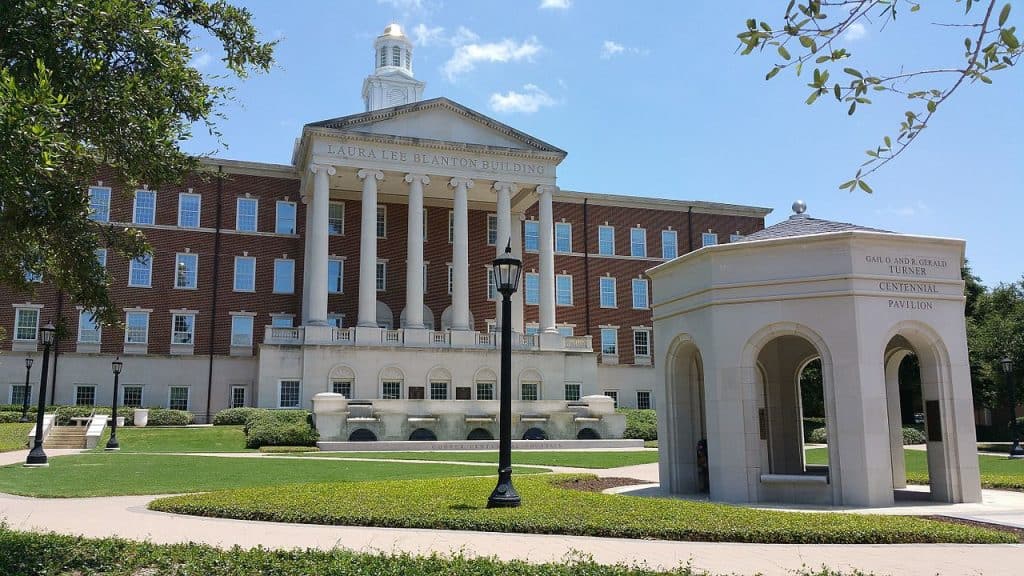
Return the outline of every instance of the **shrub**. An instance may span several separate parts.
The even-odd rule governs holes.
[[[823,427],[814,429],[810,432],[808,439],[808,443],[821,444],[827,444],[827,429]]]
[[[918,429],[910,427],[902,427],[902,441],[903,445],[924,444],[926,441],[925,435]]]
[[[61,426],[66,426],[71,424],[71,418],[80,417],[87,417],[93,414],[104,415],[110,415],[111,411],[109,407],[91,406],[59,406],[54,409],[56,414],[56,425]]]
[[[216,426],[225,425],[244,425],[250,416],[260,412],[263,409],[248,407],[243,407],[239,408],[231,408],[219,411],[213,416],[212,424]]]
[[[806,442],[811,442],[810,435],[815,429],[825,427],[825,417],[804,417],[802,421],[804,440]]]
[[[623,437],[627,439],[639,439],[647,441],[657,440],[657,418],[655,410],[649,410],[621,408],[616,411],[626,416],[626,428]]]
[[[260,448],[264,446],[314,446],[319,438],[317,430],[312,426],[311,416],[308,412],[300,410],[266,410],[254,414],[247,420],[244,426],[247,448]]]
[[[0,411],[0,424],[5,423],[16,423],[20,421],[21,417],[21,411]]]
[[[263,446],[258,450],[262,453],[272,453],[270,454],[279,453],[301,453],[318,452],[320,448],[313,446],[314,447],[304,446]]]
[[[150,408],[147,426],[185,426],[194,423],[194,416],[191,412],[179,410],[175,410],[160,408]],[[129,414],[133,414],[132,410]]]

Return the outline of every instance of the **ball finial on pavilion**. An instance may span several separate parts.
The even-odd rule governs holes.
[[[792,205],[792,209],[795,215],[802,215],[806,213],[807,207],[806,203],[802,200],[796,200]]]

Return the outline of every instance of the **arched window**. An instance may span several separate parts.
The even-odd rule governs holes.
[[[398,46],[392,46],[392,66],[399,67],[401,66],[401,48]]]
[[[386,47],[382,47],[380,50],[380,64],[379,64],[381,67],[386,66],[387,62],[387,51]]]
[[[398,368],[394,366],[390,366],[383,369],[380,374],[381,399],[402,399],[404,395],[403,393],[404,383],[404,373]]]

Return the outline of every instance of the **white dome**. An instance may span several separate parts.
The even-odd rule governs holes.
[[[384,31],[382,36],[386,36],[403,37],[405,36],[402,30],[400,25],[396,23],[391,23],[385,27]]]

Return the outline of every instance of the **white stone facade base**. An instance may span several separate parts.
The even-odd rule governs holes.
[[[357,326],[355,329],[355,341],[357,345],[367,345],[374,346],[380,344],[383,330],[381,328],[375,327]]]
[[[425,347],[430,343],[431,331],[427,329],[419,329],[405,328],[403,332],[404,345],[409,346],[420,346]]]
[[[560,334],[556,332],[541,332],[537,334],[541,351],[542,350],[562,350],[564,347],[564,337]]]
[[[381,451],[390,452],[413,451],[474,451],[494,451],[498,449],[498,440],[474,440],[472,441],[387,441],[365,442],[329,441],[318,442],[317,447],[323,452],[338,451]],[[532,450],[567,450],[590,449],[636,449],[643,448],[643,441],[634,439],[568,440],[512,440],[513,451]]]
[[[477,332],[468,330],[452,330],[450,333],[450,342],[452,347],[472,347],[477,345]]]

